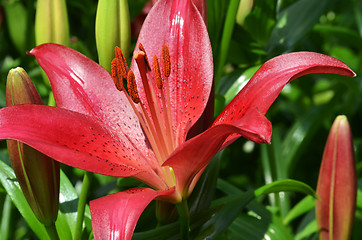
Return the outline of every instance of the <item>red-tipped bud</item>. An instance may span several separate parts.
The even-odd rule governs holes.
[[[28,202],[34,213],[40,222],[47,226],[54,224],[58,214],[59,198],[60,170],[59,163],[53,160],[47,156],[28,146],[20,142],[12,140],[7,140],[8,150],[12,166],[19,182],[21,188]],[[27,74],[24,69],[21,68],[11,69],[8,75],[6,90],[6,105],[9,106],[21,104],[42,104],[42,101],[37,91],[30,78]]]
[[[325,240],[325,239],[334,240],[350,239],[355,211],[357,187],[355,165],[351,130],[346,116],[338,116],[334,122],[328,137],[324,152],[320,170],[317,188],[317,193],[320,199],[316,201],[316,216],[319,229],[320,239]]]

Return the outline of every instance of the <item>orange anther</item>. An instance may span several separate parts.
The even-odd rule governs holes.
[[[126,79],[127,79],[127,75],[129,70],[127,64],[127,62],[124,55],[122,51],[119,47],[116,46],[115,49],[115,55],[118,60],[119,58],[120,63],[121,63],[120,65],[122,73],[122,77]]]
[[[127,83],[128,91],[130,96],[134,102],[134,103],[138,104],[140,102],[140,98],[139,97],[136,83],[135,79],[135,75],[134,75],[133,71],[130,70],[128,73],[127,78]]]
[[[162,89],[163,85],[163,81],[161,75],[158,59],[156,55],[154,55],[154,70],[156,81],[156,82],[158,89]]]
[[[152,71],[151,70],[151,69],[148,59],[145,49],[141,43],[139,43],[139,50],[145,53],[146,72]]]
[[[162,48],[162,59],[164,75],[165,77],[169,77],[170,76],[171,68],[171,64],[169,50],[167,46],[168,45],[163,45]]]
[[[116,87],[119,91],[123,91],[124,88],[123,85],[122,77],[121,66],[120,67],[121,63],[120,60],[118,58],[114,58],[111,63],[111,68],[112,78]]]

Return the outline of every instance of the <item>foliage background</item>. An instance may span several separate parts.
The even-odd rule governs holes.
[[[361,155],[362,145],[361,108],[362,82],[362,2],[357,0],[340,1],[336,0],[278,0],[271,1],[255,0],[253,8],[243,24],[235,23],[235,17],[237,13],[238,0],[208,0],[208,28],[213,49],[215,69],[216,97],[215,115],[227,104],[263,62],[275,56],[291,51],[315,51],[335,57],[343,61],[355,71],[357,75],[355,79],[325,74],[304,76],[288,85],[266,115],[273,123],[273,137],[271,145],[258,145],[243,139],[236,142],[221,153],[211,166],[221,171],[209,170],[219,174],[219,182],[210,185],[208,191],[215,192],[212,198],[216,199],[235,192],[254,189],[272,181],[289,178],[300,180],[315,188],[324,145],[333,120],[340,113],[348,117],[353,131],[359,192],[362,196],[362,166]],[[225,239],[318,239],[313,223],[314,215],[313,203],[301,206],[302,211],[289,221],[293,208],[305,195],[293,193],[282,193],[263,198],[259,198],[242,211],[220,238]],[[0,107],[5,106],[5,87],[7,72],[14,67],[21,66],[28,72],[46,103],[50,90],[49,86],[42,80],[40,68],[32,57],[26,55],[26,51],[34,47],[34,25],[36,0],[0,0]],[[73,0],[67,2],[71,40],[71,47],[97,61],[94,26],[97,0]],[[9,239],[35,239],[34,233],[10,200],[4,187],[0,185],[0,236],[5,236]],[[136,185],[136,181],[95,175],[89,200]],[[76,193],[80,188],[83,171],[62,166]],[[362,197],[359,196],[353,232],[353,239],[361,239],[362,229],[358,227],[362,225]],[[143,215],[135,231],[143,231],[154,227],[150,219],[154,218],[151,206]],[[145,0],[129,0],[131,18],[134,19],[141,13]],[[1,142],[1,160],[8,165],[5,141]],[[88,214],[85,231],[83,235],[84,239],[90,237],[91,228]],[[246,0],[242,0],[240,4],[245,4]],[[204,181],[211,181],[209,177]]]

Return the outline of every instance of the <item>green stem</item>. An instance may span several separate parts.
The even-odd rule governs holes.
[[[82,239],[81,238],[82,232],[82,228],[84,216],[85,209],[87,198],[88,193],[92,176],[93,176],[92,173],[88,172],[85,172],[82,185],[81,192],[79,198],[77,213],[77,218],[76,223],[74,236],[74,240]]]
[[[45,227],[50,239],[53,240],[59,240],[59,236],[56,229],[55,223],[53,223],[53,224],[49,226],[45,226]]]
[[[186,240],[190,239],[190,218],[188,204],[186,199],[183,199],[182,202],[176,205],[179,216],[180,224],[180,229],[181,239]]]
[[[229,6],[227,12],[222,35],[219,51],[218,59],[217,64],[215,70],[215,77],[214,75],[215,83],[215,88],[216,92],[218,92],[220,85],[220,81],[223,71],[226,60],[233,31],[235,23],[235,20],[240,0],[230,0]]]

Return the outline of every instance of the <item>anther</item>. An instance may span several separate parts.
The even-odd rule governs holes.
[[[133,71],[129,71],[127,77],[127,83],[128,91],[130,96],[134,102],[134,103],[138,104],[140,102],[140,98],[139,97],[136,83],[135,79],[135,75],[134,75]]]
[[[153,67],[154,65],[154,71],[156,80],[156,84],[158,89],[162,89],[163,85],[163,81],[161,75],[158,59],[156,55],[154,55],[154,62]]]
[[[139,50],[145,53],[145,58],[146,72],[150,72],[151,70],[151,69],[148,59],[145,49],[141,43],[139,43]]]
[[[162,59],[164,75],[165,77],[169,77],[170,75],[171,68],[171,64],[169,50],[167,46],[168,45],[163,45],[162,48]]]
[[[121,66],[120,60],[116,58],[114,58],[111,63],[111,68],[112,78],[116,87],[119,91],[123,91],[124,90],[122,78]]]
[[[115,55],[118,60],[119,58],[122,73],[122,77],[126,79],[127,79],[127,75],[129,70],[128,67],[127,62],[124,55],[122,51],[119,47],[116,46],[115,49]]]

